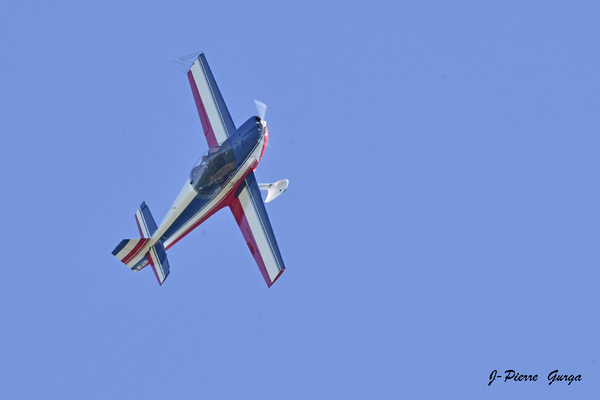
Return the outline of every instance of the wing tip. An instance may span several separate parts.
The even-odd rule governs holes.
[[[274,279],[269,283],[267,283],[268,288],[269,288],[275,283],[285,270],[285,266],[284,268],[282,268]]]

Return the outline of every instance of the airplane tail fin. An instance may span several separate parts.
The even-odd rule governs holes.
[[[121,241],[112,252],[117,258],[134,271],[138,271],[148,264],[146,257],[147,250],[143,251],[150,240],[150,239],[143,238],[141,239],[126,239]]]
[[[157,226],[147,205],[143,202],[135,215],[136,220],[141,237],[141,239],[125,239],[114,249],[112,253],[131,269],[136,272],[150,264],[159,283],[161,285],[169,274],[170,268],[162,240],[149,247],[148,246],[152,236],[156,230]]]

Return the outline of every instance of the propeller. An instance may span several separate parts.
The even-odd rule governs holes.
[[[255,102],[258,113],[258,116],[264,121],[266,113],[267,107],[265,104],[257,100],[254,100]]]

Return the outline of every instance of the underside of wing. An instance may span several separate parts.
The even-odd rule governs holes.
[[[229,136],[235,132],[235,126],[211,71],[204,54],[200,54],[187,73],[204,132],[209,147],[216,146],[226,140]]]
[[[269,287],[274,283],[285,269],[281,255],[266,210],[264,202],[260,194],[260,190],[254,176],[252,171],[246,178],[237,191],[234,199],[230,205],[231,210],[250,250],[262,274],[265,281]]]

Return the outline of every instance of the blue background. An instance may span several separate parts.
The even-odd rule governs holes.
[[[600,151],[600,8],[597,2],[460,2],[327,1],[277,2],[7,1],[0,12],[0,213],[2,264],[0,287],[0,396],[13,399],[200,398],[246,399],[487,398],[592,399],[599,393],[599,329]],[[161,288],[149,268],[134,274],[110,254],[121,239],[138,237],[133,214],[143,200],[160,221],[206,145],[187,79],[173,59],[204,50],[236,125],[255,113],[253,98],[267,103],[270,144],[256,173],[260,183],[289,178],[290,189],[267,207],[288,270],[268,290],[228,209],[218,213],[170,250],[171,275]],[[540,375],[538,382],[487,382],[493,369]],[[582,382],[548,384],[547,375],[553,370],[582,376]]]

